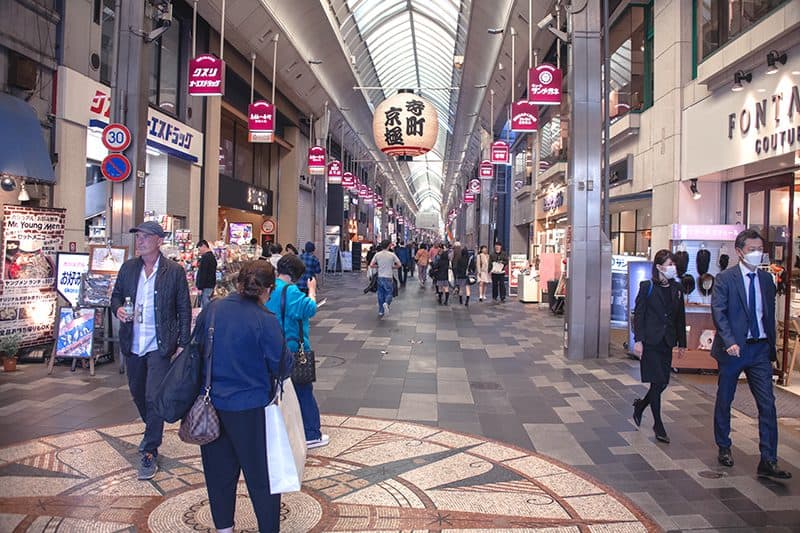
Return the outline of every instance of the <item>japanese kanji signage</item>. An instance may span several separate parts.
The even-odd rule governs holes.
[[[375,203],[375,207],[379,209],[384,207],[384,202],[382,197],[376,195]]]
[[[253,143],[271,143],[274,139],[274,106],[266,101],[257,101],[249,105],[248,110],[248,119],[249,141]]]
[[[477,178],[473,178],[469,183],[469,192],[473,194],[474,195],[480,194],[481,192],[481,183],[480,179]]]
[[[359,198],[365,198],[367,194],[368,190],[368,187],[364,184],[360,184],[359,182],[357,189],[357,193]]]
[[[220,96],[224,94],[225,71],[225,63],[219,58],[211,54],[204,54],[190,60],[188,72],[189,80],[188,92],[190,96]]]
[[[492,179],[494,176],[494,171],[492,163],[488,160],[483,160],[479,166],[479,177],[485,179]]]
[[[473,193],[469,192],[465,192],[464,195],[464,203],[468,205],[469,205],[473,204],[475,200],[475,196]]]
[[[308,149],[308,170],[310,175],[324,175],[326,172],[326,151],[324,147],[315,146]]]
[[[366,204],[370,204],[373,202],[374,198],[374,192],[371,188],[367,187],[367,190],[364,196],[364,200]]]
[[[331,160],[328,164],[327,175],[329,184],[342,184],[343,180],[343,170],[341,161],[337,160]]]
[[[355,187],[356,183],[355,177],[352,173],[348,172],[344,172],[342,176],[342,184],[343,188],[349,189],[353,189]]]
[[[534,132],[538,131],[538,108],[534,102],[523,100],[511,103],[511,130],[515,132]]]
[[[531,102],[538,105],[560,105],[561,101],[562,71],[549,63],[543,63],[529,70],[529,88],[528,97]]]
[[[491,148],[491,160],[492,164],[496,164],[505,165],[509,164],[509,147],[507,143],[503,141],[499,140],[492,143]]]
[[[434,106],[423,98],[412,93],[398,93],[379,104],[375,111],[373,119],[373,135],[376,143],[380,150],[390,156],[397,157],[412,157],[421,155],[429,151],[435,144],[438,133],[438,117]]]

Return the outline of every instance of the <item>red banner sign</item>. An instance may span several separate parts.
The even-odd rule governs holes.
[[[188,72],[189,79],[188,92],[189,96],[220,96],[224,94],[225,72],[225,63],[219,58],[211,54],[203,54],[190,60]]]
[[[402,216],[398,216],[397,219],[397,223],[400,224],[404,224],[404,217]]]
[[[378,208],[383,208],[384,206],[384,202],[382,198],[383,197],[377,196],[375,200],[375,207]]]
[[[476,178],[473,178],[469,183],[469,192],[473,194],[474,195],[480,194],[481,192],[481,183],[480,179]]]
[[[370,204],[373,202],[375,196],[374,192],[371,188],[367,187],[367,191],[364,196],[364,199],[365,203]]]
[[[355,177],[352,173],[348,172],[344,172],[342,176],[342,187],[348,189],[352,189],[355,185]]]
[[[491,160],[492,164],[498,164],[505,165],[509,164],[509,146],[506,142],[498,140],[491,144]]]
[[[271,143],[274,139],[274,106],[266,101],[257,101],[249,105],[248,110],[248,119],[249,141],[253,143]]]
[[[534,102],[523,100],[511,104],[511,129],[515,132],[534,132],[538,131],[538,108]]]
[[[359,198],[365,198],[367,194],[368,188],[365,184],[358,184],[358,188],[357,189]]]
[[[494,169],[492,164],[489,160],[485,160],[480,163],[479,170],[479,177],[481,178],[490,179],[494,177]]]
[[[341,161],[337,160],[333,160],[328,163],[327,172],[328,184],[343,184],[343,169]]]
[[[464,203],[468,205],[474,204],[475,200],[475,196],[474,194],[469,192],[465,192],[464,195]]]
[[[322,147],[316,146],[308,149],[308,170],[310,175],[324,175],[326,172],[326,150]]]
[[[553,65],[547,63],[543,63],[529,70],[529,86],[528,99],[535,104],[540,105],[560,105],[561,101],[562,71]]]

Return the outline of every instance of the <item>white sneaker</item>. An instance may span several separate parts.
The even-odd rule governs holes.
[[[384,303],[384,315],[388,315],[390,311],[390,304],[386,303],[385,305]]]
[[[322,434],[320,439],[310,440],[306,441],[307,449],[311,449],[316,448],[323,447],[329,444],[330,438],[327,434]]]

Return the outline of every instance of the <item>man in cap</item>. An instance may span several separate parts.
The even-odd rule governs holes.
[[[153,479],[158,469],[157,458],[163,435],[163,420],[154,413],[155,393],[170,366],[171,358],[177,355],[189,344],[191,335],[191,307],[186,273],[180,265],[164,257],[159,250],[166,234],[158,222],[145,222],[129,231],[135,234],[136,257],[125,262],[119,271],[111,298],[112,311],[120,321],[120,349],[126,360],[129,387],[135,404],[145,425],[145,432],[139,448],[141,459],[138,475],[139,480]],[[133,304],[133,312],[124,308],[128,297]]]

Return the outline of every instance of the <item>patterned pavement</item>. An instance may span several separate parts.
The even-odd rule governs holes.
[[[320,360],[316,392],[333,442],[313,458],[340,472],[344,464],[375,483],[374,462],[341,463],[336,441],[348,441],[342,426],[371,416],[383,423],[432,433],[415,437],[433,450],[423,460],[438,463],[432,482],[411,481],[400,459],[389,453],[380,456],[393,475],[370,489],[375,498],[385,497],[402,484],[425,503],[413,512],[355,510],[349,530],[460,530],[466,524],[403,522],[443,511],[465,513],[452,493],[481,491],[482,515],[470,527],[477,530],[529,531],[547,527],[565,531],[625,531],[648,526],[648,518],[665,531],[800,531],[800,419],[780,420],[780,463],[795,473],[795,479],[786,483],[758,480],[754,474],[758,459],[757,423],[736,410],[732,419],[735,468],[718,468],[711,429],[713,397],[704,392],[714,376],[678,375],[665,393],[663,411],[671,445],[657,444],[649,427],[649,412],[638,432],[630,420],[631,402],[647,389],[639,381],[637,363],[620,354],[607,360],[565,361],[561,348],[563,321],[539,307],[511,301],[501,304],[471,302],[468,310],[452,299],[450,307],[438,306],[431,290],[423,290],[411,279],[384,319],[378,319],[374,295],[362,295],[363,278],[347,275],[328,279],[324,294],[329,301],[312,324],[312,342]],[[33,468],[66,469],[42,447],[42,437],[69,432],[85,437],[79,430],[126,424],[137,419],[124,379],[113,364],[100,366],[96,377],[61,366],[48,378],[42,365],[25,365],[16,375],[0,375],[0,447],[36,438],[33,452],[9,452],[27,447],[0,449],[0,531],[52,531],[85,530],[74,522],[47,525],[33,518],[46,516],[64,517],[69,497],[47,500],[49,515],[9,501],[6,487],[13,485],[10,497],[25,486],[38,495]],[[574,478],[563,486],[565,497],[588,482],[636,518],[623,527],[588,523],[510,522],[505,510],[510,486],[542,489],[535,473],[516,471],[514,480],[467,475],[457,467],[463,456],[476,455],[468,443],[437,457],[435,435],[459,435],[464,439],[516,451],[558,468]],[[197,511],[197,527],[208,522],[203,492],[191,482],[164,490],[164,501],[179,500]],[[379,448],[398,436],[386,424],[361,440]],[[301,499],[313,508],[327,488],[309,482]],[[327,503],[315,529],[337,531]],[[118,470],[120,485],[130,486],[130,471]],[[569,519],[598,519],[594,515],[573,514],[561,506]],[[25,527],[9,526],[17,515],[28,516]],[[299,517],[307,507],[288,497]],[[436,491],[443,500],[420,497],[425,491]],[[133,490],[150,490],[150,484],[133,482]],[[144,508],[133,500],[121,500],[132,509]],[[340,478],[334,486],[340,488],[354,480]],[[67,470],[58,485],[77,473]],[[196,467],[177,475],[197,475]],[[388,515],[399,521],[377,523]],[[151,530],[176,530],[158,526]]]

